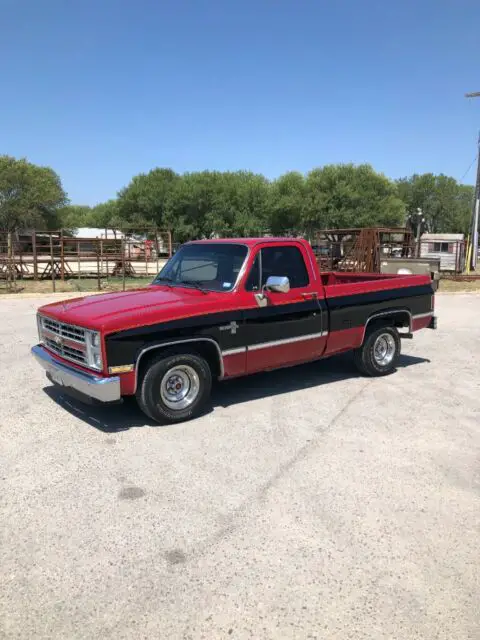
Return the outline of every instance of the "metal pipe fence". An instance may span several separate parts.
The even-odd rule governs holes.
[[[153,279],[165,262],[172,254],[173,248],[171,232],[152,228],[147,229],[121,230],[98,229],[98,234],[94,237],[83,237],[73,236],[67,230],[49,231],[28,231],[0,232],[0,287],[8,291],[14,291],[20,288],[23,281],[51,281],[53,292],[56,287],[55,282],[91,280],[95,281],[99,291],[110,281],[121,281],[124,289],[127,279]]]
[[[83,288],[98,289],[119,288],[125,291],[126,285],[137,280],[152,280],[179,245],[173,241],[171,232],[152,227],[140,229],[98,229],[94,237],[75,237],[68,230],[16,232],[0,232],[0,290],[15,291],[22,289],[26,281],[51,281],[51,290],[55,291],[59,282],[70,281],[79,290]],[[463,274],[466,264],[466,240],[442,238],[416,241],[410,229],[400,228],[366,228],[362,229],[336,229],[312,231],[308,234],[321,271],[345,271],[380,272],[382,260],[395,258],[412,259],[439,260],[441,274]],[[292,231],[284,236],[295,237],[299,235]],[[269,237],[271,233],[265,232],[262,236]]]

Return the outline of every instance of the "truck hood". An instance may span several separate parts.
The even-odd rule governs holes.
[[[147,288],[82,297],[49,304],[40,308],[39,312],[64,322],[109,333],[130,328],[172,320],[213,311],[220,311],[219,306],[220,301],[224,304],[230,296],[213,292],[205,294],[198,290],[187,287],[168,288],[164,286],[151,285]]]

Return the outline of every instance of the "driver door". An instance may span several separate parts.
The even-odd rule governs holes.
[[[288,244],[264,246],[258,250],[244,286],[252,307],[244,311],[244,324],[247,349],[247,372],[251,373],[289,365],[306,361],[320,357],[325,349],[327,337],[323,330],[327,328],[327,318],[321,283],[313,272],[307,268],[308,260],[303,245],[293,242]],[[260,304],[258,295],[266,284],[269,276],[288,277],[290,285],[289,292],[265,291],[265,299]]]

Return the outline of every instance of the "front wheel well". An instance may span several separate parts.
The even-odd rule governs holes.
[[[137,359],[136,370],[136,388],[148,368],[152,360],[156,359],[162,352],[166,357],[173,354],[189,353],[203,357],[207,362],[211,371],[212,377],[221,377],[223,372],[222,367],[220,349],[213,340],[193,340],[184,342],[156,345],[149,347],[145,351],[140,353]]]

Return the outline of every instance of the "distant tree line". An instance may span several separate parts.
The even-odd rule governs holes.
[[[429,232],[468,232],[474,187],[458,183],[453,177],[429,174],[415,175],[394,181],[375,171],[370,165],[336,164],[314,169],[305,175],[297,172],[289,172],[274,180],[268,180],[263,175],[245,171],[229,172],[207,171],[178,174],[171,169],[156,168],[147,173],[134,176],[129,184],[118,192],[116,198],[92,207],[69,203],[58,175],[50,167],[40,167],[23,160],[0,155],[0,229],[55,228],[149,226],[172,230],[175,240],[180,242],[190,238],[220,236],[246,236],[269,232],[276,235],[292,233],[308,234],[315,229],[375,226],[404,226],[409,215],[421,207]]]

